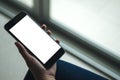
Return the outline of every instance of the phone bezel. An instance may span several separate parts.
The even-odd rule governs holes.
[[[62,56],[65,52],[62,47],[48,60],[45,64],[38,58],[34,55],[35,54],[31,52],[18,38],[15,38],[17,37],[13,35],[9,30],[13,27],[14,27],[14,25],[20,21],[21,19],[22,21],[22,17],[23,18],[27,15],[30,17],[26,12],[23,11],[21,12],[8,22],[5,26],[6,27],[4,27],[7,32],[18,41],[29,51],[32,56],[33,56],[42,63],[45,68],[48,69]],[[33,19],[33,21],[34,21],[34,20]]]

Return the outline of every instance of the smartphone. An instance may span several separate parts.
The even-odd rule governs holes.
[[[50,68],[64,53],[65,52],[61,46],[55,42],[56,41],[52,38],[41,28],[40,27],[26,12],[23,11],[21,12],[6,24],[4,28],[5,28],[6,31],[18,41],[29,51],[30,51],[30,54],[40,61],[46,69]]]

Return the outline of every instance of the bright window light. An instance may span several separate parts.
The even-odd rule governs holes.
[[[81,35],[101,46],[114,52],[116,54],[114,55],[120,56],[120,43],[119,45],[120,37],[120,15],[120,1],[118,0],[117,1],[113,0],[51,0],[50,9],[50,15],[51,19],[61,23],[62,24],[66,26],[66,28],[68,28]]]
[[[25,5],[26,5],[31,8],[34,6],[33,2],[35,1],[33,0],[15,0],[17,1]]]

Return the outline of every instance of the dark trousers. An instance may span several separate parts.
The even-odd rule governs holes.
[[[57,80],[108,80],[100,76],[89,71],[74,65],[64,61],[59,60],[58,62],[57,60],[57,66],[56,77],[55,75],[56,79]],[[26,75],[24,80],[34,80],[34,78],[31,72],[30,73],[29,69]]]

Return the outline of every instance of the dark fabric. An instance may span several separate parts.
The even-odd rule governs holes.
[[[55,75],[56,79],[57,80],[108,80],[98,75],[84,69],[69,63],[64,61],[59,60],[58,62],[57,60],[57,66],[56,77]],[[29,69],[26,75],[24,80],[34,80],[34,78],[31,72],[30,73]]]
[[[35,80],[33,76],[31,71],[29,70],[28,70],[24,79],[25,80]]]
[[[74,65],[64,61],[59,61],[58,60],[57,65],[56,80],[108,80],[100,76],[89,71]]]

